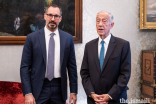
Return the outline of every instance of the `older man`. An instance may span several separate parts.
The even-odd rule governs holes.
[[[84,55],[80,73],[82,78],[82,83],[87,96],[87,100],[88,104],[103,104],[107,103],[112,104],[120,104],[120,99],[122,98],[126,100],[127,98],[127,90],[129,89],[127,86],[130,77],[131,71],[131,55],[129,42],[120,38],[114,36],[110,33],[110,29],[112,29],[114,25],[113,18],[113,16],[109,13],[104,11],[97,13],[96,22],[96,26],[99,37],[87,43],[85,47]]]
[[[58,28],[59,22],[60,24],[62,18],[61,14],[61,8],[60,8],[56,5],[52,5],[47,8],[45,15],[44,13],[44,18],[46,21],[46,26],[40,30],[32,33],[28,35],[24,46],[22,58],[20,71],[22,84],[23,93],[25,97],[25,103],[28,104],[65,104],[67,97],[67,70],[68,72],[69,79],[70,85],[70,93],[71,91],[69,102],[70,104],[72,99],[73,100],[73,104],[76,104],[76,99],[77,99],[76,95],[77,91],[77,70],[75,56],[74,46],[73,39],[72,35],[69,34],[59,29]]]

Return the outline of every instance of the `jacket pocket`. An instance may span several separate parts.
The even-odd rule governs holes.
[[[110,58],[117,58],[121,55],[114,55]]]
[[[65,51],[69,51],[70,49],[71,48],[67,47],[66,46]]]
[[[35,68],[32,68],[31,71],[32,74],[36,73],[35,72]]]

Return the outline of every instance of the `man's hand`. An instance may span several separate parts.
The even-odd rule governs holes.
[[[95,100],[93,101],[99,100],[100,100],[100,99],[97,94],[93,93],[91,93],[91,97]]]
[[[99,99],[100,98],[99,102],[102,102],[100,101],[105,102],[107,102],[112,99],[107,95],[109,94],[101,94],[103,95],[98,95]],[[98,100],[97,99],[97,101],[98,101]]]
[[[107,94],[99,95],[92,93],[91,96],[94,100],[96,104],[108,104],[108,102],[110,99],[107,98],[107,96],[109,97]],[[106,96],[107,95],[107,96]],[[106,98],[105,98],[106,97]]]
[[[29,95],[25,95],[25,104],[36,104],[35,99],[32,94],[27,94]]]
[[[76,104],[77,99],[77,95],[75,94],[70,94],[69,104]],[[72,101],[73,99],[73,103],[71,103]]]

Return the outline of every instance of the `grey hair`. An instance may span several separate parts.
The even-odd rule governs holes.
[[[100,13],[108,13],[110,16],[110,22],[113,23],[113,18],[114,18],[112,14],[106,11],[101,11],[96,14],[98,15]]]

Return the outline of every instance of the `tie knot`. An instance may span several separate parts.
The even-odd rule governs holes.
[[[102,39],[101,44],[104,45],[104,41]]]
[[[52,36],[50,37],[52,37],[56,34],[54,33],[49,34]]]

